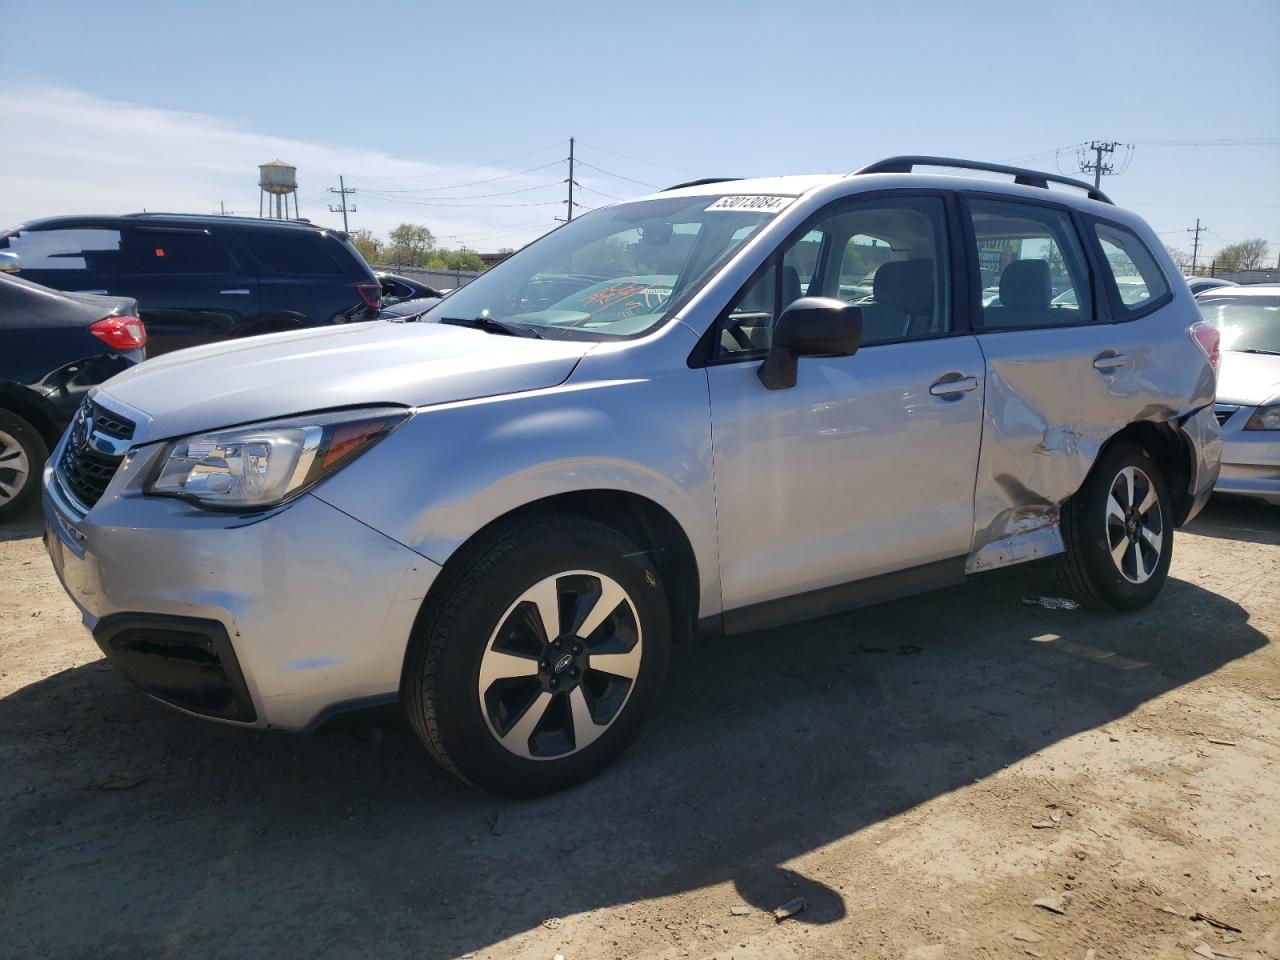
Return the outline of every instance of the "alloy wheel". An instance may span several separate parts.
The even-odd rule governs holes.
[[[600,737],[620,715],[634,687],[641,666],[643,641],[637,607],[622,586],[604,573],[574,569],[546,577],[524,591],[499,619],[481,657],[477,689],[480,708],[491,733],[505,749],[528,760],[560,759],[578,752]]]
[[[6,503],[18,496],[27,482],[30,472],[30,463],[25,450],[11,434],[0,430],[0,504]]]
[[[1153,575],[1159,564],[1164,546],[1165,534],[1161,507],[1155,485],[1142,469],[1130,465],[1121,470],[1114,479],[1107,498],[1105,519],[1107,544],[1113,563],[1125,579],[1134,584],[1144,583]]]

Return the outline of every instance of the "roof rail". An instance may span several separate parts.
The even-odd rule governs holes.
[[[1114,205],[1108,196],[1099,189],[1083,181],[1060,175],[1007,165],[942,157],[906,155],[887,158],[858,169],[849,175],[880,173],[912,173],[915,166],[928,166],[982,171],[1013,176],[1015,183],[1048,190],[1050,181],[1084,190],[1091,199]]]
[[[683,182],[664,188],[662,192],[666,192],[688,187],[692,187],[724,182],[729,182],[741,179],[736,177],[709,177]]]

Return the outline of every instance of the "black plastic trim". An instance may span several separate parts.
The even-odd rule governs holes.
[[[401,717],[399,692],[390,692],[385,694],[368,696],[332,704],[320,711],[301,732],[302,735],[323,734],[360,730],[384,725]]]
[[[742,179],[737,177],[709,177],[682,182],[665,188],[661,192],[667,192],[684,188],[708,185],[717,183],[734,182]]]
[[[224,626],[219,621],[170,615],[126,612],[103,617],[93,629],[93,637],[111,664],[128,680],[149,696],[192,713],[243,723],[253,723],[258,717],[232,644]],[[125,646],[131,641],[152,647],[201,648],[210,655],[212,661],[199,662],[189,657],[167,657],[157,649],[142,651]],[[218,692],[219,683],[224,686],[228,701],[224,706],[216,706],[200,700]],[[181,637],[189,638],[189,643],[172,642]]]
[[[698,621],[698,634],[722,632],[727,635],[753,632],[824,617],[965,582],[965,555],[903,570],[737,608]]]
[[[982,171],[1012,176],[1017,184],[1048,190],[1050,182],[1066,185],[1083,191],[1092,199],[1112,205],[1110,198],[1099,189],[1083,181],[1068,177],[1027,168],[955,158],[915,155],[904,155],[887,158],[865,166],[855,171],[851,175],[882,173],[912,173],[915,166],[924,166]]]
[[[1099,278],[1105,278],[1104,282],[1098,284],[1099,298],[1105,296],[1113,322],[1128,322],[1140,319],[1172,303],[1174,285],[1164,271],[1156,254],[1151,250],[1146,241],[1131,228],[1118,222],[1086,214],[1079,214],[1081,231],[1085,242],[1091,254],[1097,261]],[[1166,293],[1133,311],[1123,302],[1110,264],[1101,248],[1101,240],[1096,229],[1099,224],[1120,231],[1130,236],[1144,248],[1156,266],[1166,286]]]

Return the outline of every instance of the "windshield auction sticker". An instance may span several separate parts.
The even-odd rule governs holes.
[[[794,201],[795,197],[786,196],[748,195],[722,196],[704,210],[709,211],[738,211],[776,213],[784,209]]]

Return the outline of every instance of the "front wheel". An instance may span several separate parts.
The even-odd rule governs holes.
[[[1089,606],[1127,612],[1144,608],[1156,598],[1167,579],[1173,546],[1170,500],[1159,466],[1145,450],[1133,443],[1114,444],[1098,461],[1079,491],[1063,506],[1062,529],[1066,552],[1062,565],[1063,579],[1072,593]]]
[[[607,526],[577,517],[551,517],[523,522],[498,531],[466,555],[431,599],[432,607],[414,634],[401,687],[409,721],[423,744],[454,774],[480,788],[507,796],[534,796],[558,790],[591,777],[611,761],[636,736],[656,697],[669,659],[670,625],[665,595],[655,567],[635,544]]]

